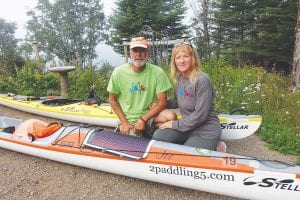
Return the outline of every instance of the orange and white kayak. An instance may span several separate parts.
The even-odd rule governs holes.
[[[31,98],[27,96],[18,96],[0,95],[0,104],[11,108],[35,114],[63,120],[81,123],[91,124],[108,127],[117,127],[118,119],[117,115],[113,111],[110,105],[106,103],[98,105],[99,104],[87,104],[83,101],[69,99],[65,99],[53,98],[55,99],[44,98],[37,100],[35,98]],[[256,133],[262,122],[262,117],[259,115],[247,115],[225,114],[219,114],[218,116],[220,120],[222,130],[222,134],[221,138],[224,140],[234,140],[244,138]]]
[[[41,136],[36,138],[32,137],[32,132],[44,132],[45,128],[50,127],[42,122],[39,125],[39,120],[27,120],[25,121],[1,116],[0,122],[0,147],[6,149],[65,163],[107,172],[176,186],[203,191],[247,199],[298,200],[300,196],[300,166],[293,166],[278,162],[266,160],[259,160],[255,158],[213,151],[136,137],[118,134],[101,129],[95,129],[87,127],[74,125],[64,126],[45,133],[44,137]]]

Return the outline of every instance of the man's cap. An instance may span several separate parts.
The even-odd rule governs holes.
[[[132,49],[138,47],[144,48],[147,49],[149,45],[148,39],[147,41],[144,37],[134,37],[136,38],[132,38],[130,42],[130,49]]]

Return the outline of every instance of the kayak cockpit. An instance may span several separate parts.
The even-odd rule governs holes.
[[[62,124],[58,122],[52,123],[48,123],[41,120],[35,119],[30,119],[24,121],[17,126],[16,126],[14,131],[12,134],[12,139],[21,140],[26,142],[30,142],[35,140],[39,138],[44,138],[50,136],[60,128],[62,127]]]
[[[43,105],[56,106],[60,106],[67,105],[77,103],[79,103],[83,101],[79,99],[71,99],[59,98],[55,98],[53,99],[48,99],[41,102]]]
[[[54,143],[58,143],[59,141],[68,136],[69,137],[82,138],[84,139],[88,132],[95,129],[90,128],[85,125],[72,125],[62,126],[62,124],[58,122],[48,123],[44,121],[36,119],[21,120],[0,116],[0,130],[1,136],[10,139],[23,142],[46,146],[50,145]],[[77,145],[82,145],[83,139],[82,141]]]

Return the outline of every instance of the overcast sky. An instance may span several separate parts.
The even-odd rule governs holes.
[[[25,32],[23,29],[25,24],[27,20],[26,12],[35,6],[36,2],[36,0],[20,0],[22,1],[16,0],[1,0],[0,11],[0,17],[4,19],[8,22],[13,22],[17,23],[18,28],[16,32],[16,37],[19,38],[23,38],[25,34]]]
[[[16,32],[16,37],[19,38],[23,38],[25,34],[24,27],[25,24],[28,19],[26,12],[32,9],[36,6],[37,0],[0,0],[0,17],[4,19],[8,22],[16,22],[17,24],[18,29]],[[114,0],[102,0],[102,1],[104,8],[105,15],[110,15],[114,6]]]
[[[15,37],[20,39],[24,37],[26,33],[25,28],[24,30],[25,25],[29,18],[27,17],[26,12],[32,9],[36,6],[37,0],[0,0],[0,18],[6,19],[6,22],[15,22],[17,25],[17,31],[16,29]],[[98,57],[97,62],[98,63],[104,62],[108,62],[114,66],[120,65],[124,63],[124,59],[123,55],[117,54],[110,46],[103,44],[99,44],[96,49]],[[104,7],[104,11],[106,16],[111,15],[114,7],[114,0],[101,0]],[[187,18],[183,21],[189,21]],[[188,11],[187,13],[192,13]]]

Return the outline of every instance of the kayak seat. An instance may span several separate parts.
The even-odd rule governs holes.
[[[84,146],[86,146],[93,149],[99,150],[116,155],[118,155],[122,157],[133,159],[139,159],[144,158],[148,155],[148,151],[151,145],[152,144],[150,139],[143,138],[139,137],[136,137],[128,135],[124,135],[116,133],[109,131],[103,130],[101,131],[95,131],[88,135],[85,141],[84,142]]]
[[[28,119],[30,120],[26,120],[23,122],[18,126],[16,128],[12,135],[13,139],[17,139],[30,142],[35,140],[37,138],[43,138],[49,136],[55,132],[61,127],[62,127],[62,124],[58,123],[59,122],[49,123],[45,122],[41,120],[35,119]]]

